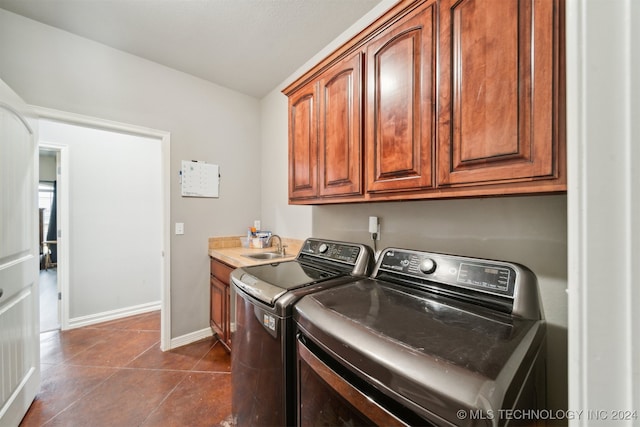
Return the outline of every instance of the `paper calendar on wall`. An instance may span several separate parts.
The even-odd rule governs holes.
[[[183,160],[181,172],[181,195],[187,197],[219,197],[219,166],[200,161]]]

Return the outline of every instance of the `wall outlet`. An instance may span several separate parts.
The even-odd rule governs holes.
[[[183,235],[184,233],[184,223],[175,223],[175,234],[178,235]]]

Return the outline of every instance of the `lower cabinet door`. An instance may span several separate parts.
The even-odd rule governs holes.
[[[226,305],[225,303],[227,290],[227,286],[216,278],[212,277],[210,280],[210,293],[211,297],[210,310],[210,324],[214,332],[217,334],[220,339],[224,339],[225,327],[224,328],[225,311]]]

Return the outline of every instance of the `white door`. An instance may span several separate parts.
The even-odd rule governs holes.
[[[30,118],[25,103],[0,79],[0,366],[0,426],[17,426],[28,409],[38,390],[40,381],[39,342],[39,300],[38,283],[39,253],[37,207],[37,172],[38,159],[36,122]]]

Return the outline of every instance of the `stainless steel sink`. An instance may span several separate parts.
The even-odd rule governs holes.
[[[269,260],[278,258],[282,258],[285,256],[284,255],[274,252],[261,252],[263,253],[247,254],[243,254],[242,256],[258,260]]]

